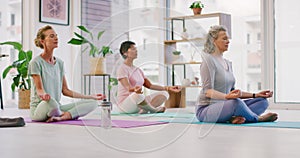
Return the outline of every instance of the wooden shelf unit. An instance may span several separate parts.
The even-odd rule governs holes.
[[[165,20],[171,21],[171,40],[174,40],[174,21],[182,21],[183,28],[187,28],[185,26],[185,21],[188,20],[210,18],[218,18],[219,23],[218,24],[218,25],[222,25],[226,26],[229,37],[231,37],[231,16],[230,14],[222,13],[212,13],[208,14],[193,15],[187,16],[181,16],[165,18]]]
[[[189,42],[193,44],[203,44],[204,42],[204,38],[181,39],[174,39],[174,21],[182,21],[182,27],[185,28],[186,22],[186,20],[193,20],[200,19],[198,20],[209,18],[218,18],[218,24],[215,25],[223,25],[227,28],[227,32],[230,38],[231,34],[231,16],[230,14],[222,13],[211,13],[209,14],[194,15],[186,16],[181,16],[165,18],[165,20],[170,21],[171,23],[171,39],[168,39],[164,41],[164,45],[165,49],[164,48],[165,63],[166,65],[171,66],[172,72],[171,71],[172,79],[172,83],[170,84],[174,85],[175,84],[175,80],[174,78],[175,74],[174,72],[175,66],[183,66],[184,76],[185,79],[186,75],[186,65],[193,64],[199,64],[200,66],[201,62],[200,61],[190,62],[176,62],[172,61],[173,50],[177,50],[175,45],[178,43],[185,42]],[[168,108],[182,108],[186,107],[186,90],[189,88],[203,88],[199,85],[193,85],[189,86],[182,86],[182,91],[179,93],[175,93],[169,92],[170,96],[169,100],[164,105]]]

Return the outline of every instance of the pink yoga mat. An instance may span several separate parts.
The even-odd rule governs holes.
[[[153,125],[166,124],[167,122],[148,121],[142,121],[124,120],[112,120],[112,125],[113,127],[122,128],[126,128],[139,127]],[[35,123],[52,124],[58,124],[71,125],[88,126],[95,126],[100,127],[100,119],[85,119],[71,120],[56,122],[47,123],[45,122],[40,122],[32,121],[31,119],[25,118],[25,122],[30,123]]]

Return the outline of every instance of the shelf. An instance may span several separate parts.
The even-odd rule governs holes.
[[[180,20],[193,19],[208,18],[215,17],[230,16],[230,14],[220,13],[212,13],[208,14],[202,14],[198,15],[184,16],[173,17],[165,18],[165,20]]]
[[[195,74],[187,74],[187,68],[191,67],[193,68],[202,64],[201,59],[198,59],[198,61],[184,61],[177,57],[174,57],[173,51],[177,50],[181,46],[181,42],[185,45],[190,45],[198,47],[203,46],[205,42],[204,35],[194,36],[199,38],[183,39],[180,38],[183,37],[178,35],[175,37],[174,25],[182,24],[182,30],[186,29],[186,25],[190,25],[194,23],[203,24],[203,26],[208,28],[202,28],[205,30],[209,30],[209,26],[216,25],[223,25],[227,28],[227,32],[230,39],[231,33],[231,15],[224,13],[209,13],[211,14],[191,15],[185,16],[169,17],[164,19],[168,24],[166,30],[172,29],[169,31],[167,31],[168,35],[166,40],[164,42],[164,55],[165,63],[169,69],[171,66],[171,70],[167,69],[167,79],[169,79],[169,74],[171,79],[171,85],[175,85],[175,82],[181,79],[191,78]],[[171,108],[176,107],[176,108],[181,107],[185,107],[186,101],[186,90],[193,90],[192,88],[196,88],[195,91],[202,88],[201,84],[195,85],[190,84],[187,86],[181,86],[182,88],[180,93],[169,93],[170,95],[169,99],[165,103],[165,107]],[[175,73],[175,69],[182,68],[177,78],[174,77],[178,74]],[[193,50],[185,50],[182,52],[191,52]],[[180,28],[176,28],[176,31],[179,31]],[[189,60],[196,59],[197,58],[193,58]],[[193,63],[195,65],[189,65]],[[191,19],[192,21],[187,22]],[[170,85],[169,81],[167,84]]]
[[[197,85],[193,86],[192,85],[190,86],[181,86],[181,88],[202,88],[202,86],[195,86]]]
[[[203,62],[199,62],[193,61],[195,62],[174,62],[170,64],[174,65],[178,65],[191,64],[200,64]]]
[[[175,40],[166,40],[165,39],[164,44],[174,44],[178,42],[185,42],[200,41],[205,39],[202,38],[192,38],[194,39],[189,39]]]
[[[174,40],[174,29],[173,22],[176,21],[182,21],[183,26],[181,27],[185,28],[185,21],[188,20],[198,19],[213,18],[218,18],[218,25],[222,25],[226,26],[229,37],[231,37],[231,16],[230,14],[222,13],[212,13],[208,14],[204,14],[196,15],[185,16],[169,17],[164,19],[171,22],[171,39]]]
[[[82,76],[110,76],[110,74],[85,74]]]

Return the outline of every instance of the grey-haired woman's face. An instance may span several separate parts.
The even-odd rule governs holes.
[[[223,31],[220,31],[218,34],[217,40],[216,38],[214,42],[214,43],[217,48],[218,48],[220,52],[224,52],[228,50],[229,45],[230,41],[229,43],[229,38],[227,32]]]

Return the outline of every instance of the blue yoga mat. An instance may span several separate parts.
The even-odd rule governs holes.
[[[175,123],[192,124],[213,124],[220,125],[237,126],[255,127],[262,127],[279,128],[291,128],[300,129],[300,122],[283,121],[269,122],[250,123],[240,124],[221,123],[210,123],[200,122],[196,119],[198,118],[180,119],[174,118],[176,119],[165,120],[162,122]]]
[[[165,112],[163,113],[155,113],[139,114],[126,114],[116,113],[112,113],[112,115],[118,116],[122,116],[126,115],[131,116],[149,117],[161,117],[176,118],[192,118],[196,115],[192,113],[183,113],[169,112]]]
[[[275,122],[268,122],[252,123],[242,124],[241,126],[259,127],[266,127],[281,128],[300,128],[300,122],[296,122],[282,121],[279,121]]]

